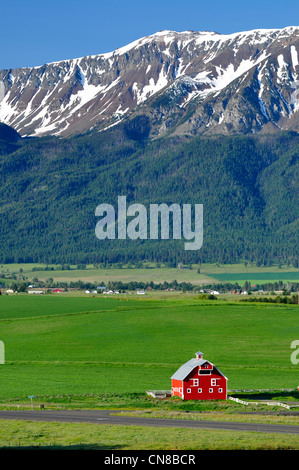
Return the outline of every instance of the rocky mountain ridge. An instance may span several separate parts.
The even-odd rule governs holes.
[[[113,52],[56,62],[37,67],[6,70],[0,70],[0,121],[11,126],[23,136],[39,136],[48,135],[67,136],[86,132],[92,129],[101,130],[125,120],[131,120],[141,115],[147,118],[150,138],[166,134],[246,134],[284,130],[299,131],[299,27],[292,26],[284,29],[256,30],[225,35],[214,32],[184,32],[162,31],[138,40]]]

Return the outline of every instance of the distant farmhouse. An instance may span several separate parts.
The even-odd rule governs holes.
[[[228,380],[216,366],[203,358],[203,353],[199,351],[196,354],[196,358],[191,359],[180,367],[173,375],[171,378],[171,396],[177,396],[185,400],[227,400],[227,380]]]

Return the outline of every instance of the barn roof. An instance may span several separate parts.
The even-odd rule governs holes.
[[[200,359],[192,358],[180,367],[171,377],[171,379],[178,380],[183,380],[187,377],[189,373],[191,373],[196,366],[200,366],[204,364],[204,363],[208,363],[211,364],[210,362],[205,359]],[[218,368],[213,364],[212,364],[215,370],[217,370],[222,376],[226,378]]]
[[[202,359],[197,360],[196,358],[192,358],[184,364],[172,375],[171,379],[179,380],[183,380],[196,366],[204,365],[203,364],[209,361]]]

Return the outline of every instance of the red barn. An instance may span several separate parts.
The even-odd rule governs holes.
[[[174,374],[171,378],[172,385],[171,392],[171,396],[177,396],[185,400],[214,400],[218,399],[227,400],[227,379],[215,365],[203,358],[203,353],[199,351],[196,353],[196,357],[183,364]]]

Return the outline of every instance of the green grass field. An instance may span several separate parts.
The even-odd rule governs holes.
[[[149,297],[123,295],[112,297],[69,294],[33,296],[26,294],[0,296],[0,339],[5,344],[5,363],[0,365],[1,392],[0,408],[32,407],[29,396],[33,394],[35,407],[42,403],[48,408],[74,408],[145,409],[168,414],[193,409],[199,411],[201,419],[232,420],[297,424],[298,417],[261,416],[257,415],[245,417],[237,412],[247,410],[233,402],[192,403],[169,399],[164,402],[145,395],[146,389],[170,389],[170,377],[181,364],[191,358],[198,349],[227,376],[229,389],[274,389],[289,388],[295,390],[299,384],[298,365],[291,363],[291,342],[299,338],[298,306],[282,304],[246,304],[236,301],[203,301],[190,294]],[[241,449],[298,449],[298,436],[280,434],[274,435],[259,433],[201,430],[147,428],[140,426],[102,426],[85,424],[0,421],[0,448],[81,449],[123,450],[154,449]],[[298,400],[298,394],[293,392],[281,398],[279,392],[265,398]],[[268,411],[268,405],[250,406],[251,411]]]
[[[283,266],[259,267],[249,264],[246,266],[243,264],[222,265],[216,264],[202,264],[198,274],[198,265],[193,265],[191,269],[183,269],[163,267],[157,267],[152,263],[146,263],[147,267],[139,268],[129,268],[125,266],[122,269],[118,268],[97,268],[92,265],[87,265],[85,269],[79,269],[75,266],[71,266],[71,270],[57,270],[57,266],[48,265],[48,269],[53,268],[54,270],[45,270],[46,266],[41,264],[4,264],[0,266],[0,278],[2,273],[20,275],[20,270],[22,270],[22,276],[31,281],[36,278],[43,282],[52,277],[55,282],[67,282],[80,280],[84,282],[98,283],[112,281],[121,281],[125,282],[134,281],[148,282],[152,281],[156,283],[167,281],[188,282],[195,284],[203,284],[227,281],[232,282],[239,282],[241,286],[246,280],[252,282],[260,283],[280,281],[294,281],[299,282],[299,269],[291,266]],[[34,268],[40,269],[36,272]]]
[[[237,282],[241,285],[246,281],[250,281],[252,285],[257,284],[268,283],[272,283],[280,281],[287,282],[298,282],[299,276],[297,272],[282,272],[278,271],[274,272],[269,272],[265,271],[263,272],[227,273],[219,273],[211,274],[211,276],[221,282]]]
[[[0,339],[5,343],[5,364],[0,365],[1,395],[2,402],[11,398],[23,399],[30,395],[125,393],[144,393],[146,389],[170,389],[170,377],[181,364],[191,358],[199,348],[203,351],[206,358],[217,365],[229,379],[229,389],[284,388],[295,388],[299,383],[298,366],[291,363],[291,342],[299,338],[298,305],[246,304],[240,302],[210,301],[199,301],[194,295],[179,298],[153,299],[121,296],[112,298],[81,296],[31,296],[30,295],[0,296]]]
[[[122,450],[126,451],[133,450],[220,450],[298,450],[298,435],[286,434],[263,434],[261,439],[261,433],[253,432],[215,431],[211,430],[167,428],[167,432],[162,428],[157,427],[102,425],[83,423],[42,423],[38,422],[0,421],[0,448],[18,449],[71,450],[104,450],[115,451]],[[199,459],[203,461],[204,456],[200,454]],[[128,455],[122,453],[118,455]]]

